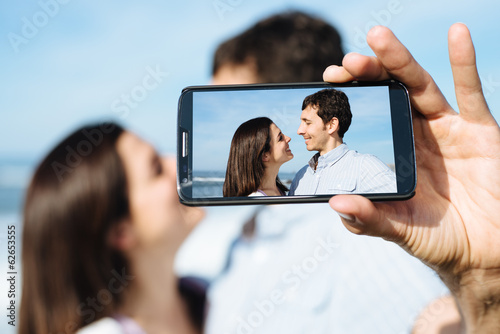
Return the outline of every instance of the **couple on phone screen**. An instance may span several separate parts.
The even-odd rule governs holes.
[[[376,157],[369,154],[361,154],[349,149],[342,139],[351,124],[352,116],[348,98],[344,92],[334,89],[323,89],[305,98],[302,105],[301,123],[296,133],[304,137],[307,150],[317,152],[309,161],[307,165],[300,169],[294,178],[289,189],[282,183],[277,174],[282,164],[292,159],[293,155],[288,144],[291,139],[287,136],[267,117],[254,118],[241,124],[234,134],[231,145],[223,191],[224,196],[279,196],[290,195],[336,194],[347,193],[393,193],[397,191],[395,174],[390,168]]]

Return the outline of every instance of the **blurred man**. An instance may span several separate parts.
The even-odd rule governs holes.
[[[322,20],[299,12],[291,12],[272,16],[259,22],[244,32],[228,40],[220,45],[215,52],[212,71],[213,77],[213,84],[231,84],[297,82],[322,81],[322,75],[324,70],[328,65],[341,64],[344,53],[341,47],[341,38],[337,30],[329,24]]]
[[[325,204],[302,204],[296,205],[260,206],[245,225],[240,236],[233,242],[225,269],[210,287],[206,333],[398,333],[408,333],[419,311],[432,300],[448,291],[431,270],[393,244],[383,240],[353,235],[342,226],[337,215]],[[248,30],[222,44],[215,53],[213,72],[213,84],[276,82],[321,81],[323,72],[327,65],[340,64],[343,56],[340,37],[336,29],[320,19],[297,12],[276,15],[259,22]]]

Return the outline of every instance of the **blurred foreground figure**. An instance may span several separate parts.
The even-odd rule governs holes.
[[[448,291],[432,271],[420,262],[393,244],[380,239],[351,235],[340,223],[339,218],[327,204],[302,204],[265,206],[260,207],[245,225],[241,234],[233,243],[226,267],[209,291],[209,309],[205,332],[211,334],[230,333],[409,333],[418,314],[428,303]],[[299,12],[277,14],[264,20],[221,45],[214,56],[213,84],[237,84],[263,82],[321,81],[325,65],[341,64],[343,54],[340,37],[336,29],[322,20]],[[301,111],[297,110],[296,120],[299,125]]]
[[[340,65],[344,54],[341,47],[341,39],[339,33],[334,27],[322,20],[299,12],[292,12],[275,15],[261,21],[242,33],[221,44],[215,52],[212,71],[214,84],[282,83],[289,82],[299,82],[322,81],[323,70],[329,65],[334,64]]]
[[[204,215],[202,209],[183,206],[179,202],[176,188],[175,163],[172,159],[160,158],[150,144],[114,123],[81,127],[59,143],[43,160],[37,168],[29,187],[24,210],[23,235],[23,276],[19,334],[79,333],[86,334],[200,333],[203,314],[191,302],[197,293],[189,281],[179,280],[173,270],[174,257],[182,242]]]

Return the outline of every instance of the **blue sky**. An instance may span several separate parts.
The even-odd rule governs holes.
[[[478,55],[479,71],[484,81],[488,102],[497,120],[500,119],[500,71],[497,61],[499,50],[500,21],[497,17],[500,7],[500,3],[492,0],[473,3],[469,1],[416,1],[404,0],[376,1],[318,1],[312,0],[290,1],[236,0],[176,1],[104,1],[52,0],[35,1],[2,1],[0,5],[0,76],[2,91],[0,102],[1,117],[0,128],[0,160],[15,157],[38,159],[65,134],[85,122],[114,118],[154,143],[161,152],[175,152],[175,125],[178,98],[183,87],[209,83],[211,55],[218,43],[244,29],[256,20],[285,9],[302,9],[322,17],[338,27],[344,39],[345,50],[371,54],[363,40],[367,29],[377,23],[388,25],[412,52],[417,60],[433,75],[452,105],[456,105],[447,53],[447,30],[451,24],[458,21],[465,22],[470,27]],[[226,11],[217,10],[216,4],[226,3]],[[155,71],[158,77],[154,82],[150,76]],[[144,81],[151,84],[145,89]]]

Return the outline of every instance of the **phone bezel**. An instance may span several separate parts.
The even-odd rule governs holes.
[[[190,86],[183,89],[179,99],[177,127],[177,188],[180,202],[187,205],[196,206],[269,204],[302,203],[308,203],[327,202],[333,195],[305,195],[283,196],[249,197],[218,197],[196,198],[192,197],[193,135],[192,131],[193,125],[193,93],[199,91],[244,90],[255,89],[318,88],[352,87],[385,86],[389,88],[393,142],[395,161],[395,167],[398,193],[382,193],[358,194],[374,201],[382,201],[405,200],[414,196],[416,185],[416,168],[414,142],[411,109],[408,92],[404,84],[395,80],[387,80],[374,82],[362,81],[334,84],[322,82],[304,83],[269,84],[229,85]]]

